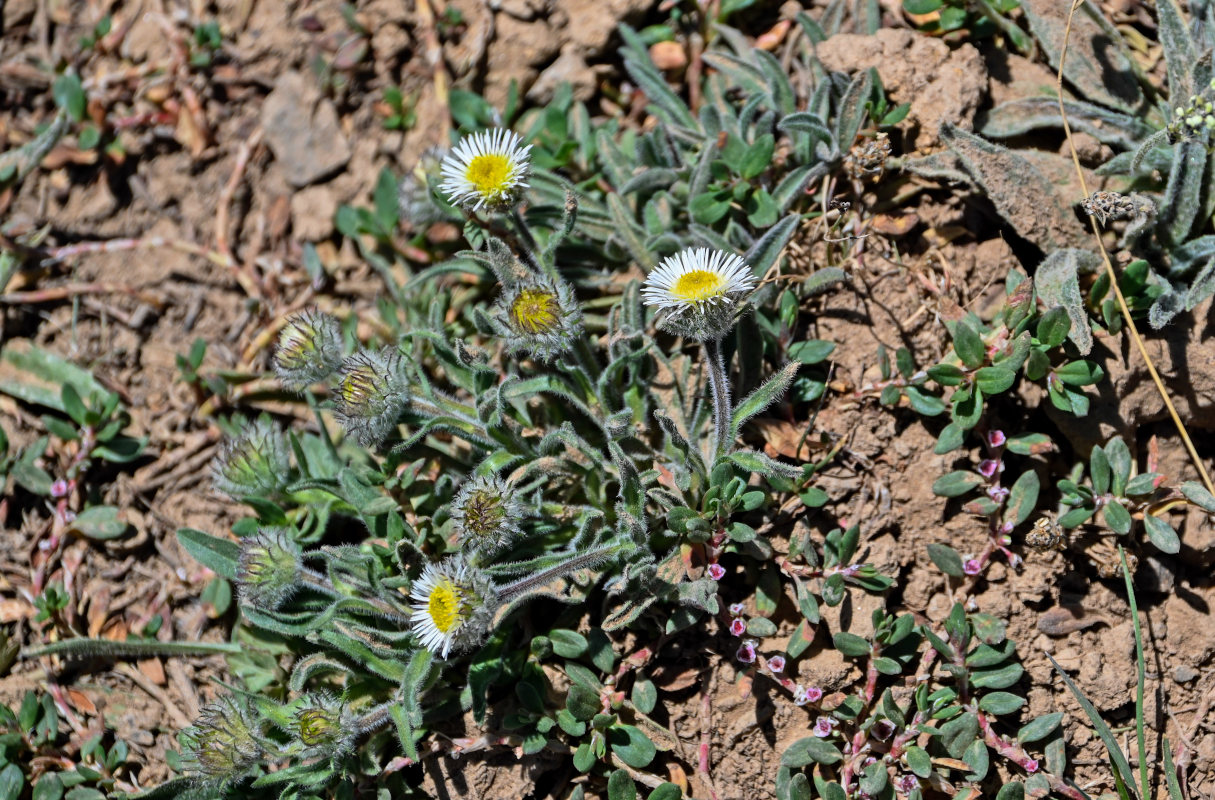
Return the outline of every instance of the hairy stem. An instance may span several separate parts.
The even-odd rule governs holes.
[[[712,457],[712,463],[727,453],[732,444],[730,432],[731,414],[730,389],[721,347],[721,339],[703,341],[705,369],[708,376],[713,402],[714,434]]]

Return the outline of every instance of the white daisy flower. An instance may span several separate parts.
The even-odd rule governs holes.
[[[480,572],[472,568],[458,556],[437,564],[428,564],[419,578],[411,584],[410,597],[413,602],[411,620],[412,629],[424,647],[445,660],[453,650],[458,651],[478,642],[486,632],[488,619],[493,609],[493,588]]]
[[[464,137],[442,162],[441,173],[444,179],[440,187],[450,202],[477,210],[485,206],[502,207],[511,205],[519,190],[528,187],[526,180],[530,167],[529,159],[530,145],[521,146],[521,136],[509,130],[498,128],[490,131],[483,131]]]
[[[641,290],[644,302],[648,305],[672,311],[672,315],[679,315],[690,310],[699,312],[720,304],[730,305],[741,295],[755,289],[756,281],[748,264],[737,255],[705,248],[687,249],[667,258],[650,273]]]

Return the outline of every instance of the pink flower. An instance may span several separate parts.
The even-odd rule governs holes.
[[[911,774],[903,774],[898,778],[897,786],[900,792],[904,794],[909,794],[917,788],[919,784],[918,778]]]
[[[1008,488],[997,486],[990,486],[986,492],[988,497],[998,503],[1002,503],[1008,498],[1010,491]]]
[[[820,738],[825,738],[831,735],[834,721],[829,717],[818,717],[812,730],[814,736]]]
[[[1037,759],[1028,759],[1023,765],[1026,771],[1030,773],[1034,773],[1038,771],[1039,767],[1039,763]]]
[[[801,706],[806,705],[809,701],[807,689],[799,685],[793,689],[792,698],[795,705]]]
[[[992,478],[1000,469],[1001,463],[994,459],[985,459],[979,464],[978,471],[986,478]]]
[[[59,479],[53,482],[50,490],[52,498],[61,498],[66,496],[69,490],[67,480]]]
[[[735,617],[740,616],[744,613],[744,606],[742,602],[731,604],[728,608],[729,613]]]
[[[785,658],[779,655],[775,655],[767,660],[767,665],[771,672],[776,673],[780,673],[784,671],[786,665]]]
[[[748,664],[753,663],[756,658],[755,640],[745,640],[736,652],[736,657],[740,662]]]
[[[714,563],[714,564],[709,565],[707,570],[710,578],[715,581],[720,581],[726,574],[726,570],[719,564]]]
[[[808,702],[817,702],[823,697],[823,692],[820,687],[812,686],[805,690]]]
[[[742,636],[746,629],[746,625],[745,621],[738,617],[735,617],[730,624],[730,632],[734,637]]]
[[[967,560],[966,560],[963,566],[964,573],[971,576],[979,574],[982,570],[982,564],[978,559],[972,558]]]
[[[992,429],[987,436],[987,440],[990,447],[995,448],[1003,446],[1006,442],[1006,437],[1004,433],[997,429]]]

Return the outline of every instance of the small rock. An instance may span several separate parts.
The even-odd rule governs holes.
[[[595,75],[576,48],[566,47],[553,63],[541,72],[527,94],[527,99],[540,104],[546,104],[551,101],[557,89],[563,84],[570,84],[575,100],[586,101],[594,94],[596,82]]]
[[[290,201],[292,228],[295,236],[300,239],[313,242],[327,238],[333,231],[333,221],[338,206],[332,191],[328,186],[311,186],[293,194]]]
[[[337,112],[331,101],[322,97],[315,84],[297,72],[287,72],[280,76],[262,108],[262,121],[268,145],[282,168],[287,181],[297,187],[307,186],[341,169],[350,159],[350,146],[340,130]]]
[[[951,598],[946,593],[937,593],[931,599],[925,611],[925,615],[934,622],[944,620],[949,614],[953,605]]]
[[[1173,672],[1173,679],[1178,683],[1184,683],[1195,679],[1199,675],[1198,671],[1187,665],[1180,665],[1175,668]]]
[[[1148,556],[1140,561],[1139,568],[1135,573],[1135,582],[1142,590],[1162,594],[1171,594],[1175,584],[1175,565],[1155,556]]]
[[[650,48],[650,58],[660,70],[679,70],[687,65],[687,55],[683,47],[675,41],[662,41],[654,43]]]

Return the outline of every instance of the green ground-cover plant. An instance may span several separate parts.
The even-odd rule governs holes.
[[[1084,800],[1068,782],[1059,715],[1020,720],[1022,667],[999,622],[959,602],[941,625],[917,624],[911,614],[873,613],[871,636],[832,630],[828,645],[860,663],[866,679],[854,692],[830,694],[790,678],[823,624],[821,606],[839,606],[851,591],[885,592],[892,582],[863,561],[859,525],[812,527],[778,557],[767,534],[791,505],[814,516],[831,499],[813,483],[824,465],[778,461],[739,444],[749,420],[788,397],[805,407],[824,393],[823,363],[835,343],[806,339],[799,311],[805,297],[843,279],[849,239],[813,274],[791,270],[781,253],[806,222],[824,222],[837,193],[857,199],[890,154],[880,129],[898,121],[907,108],[890,108],[873,71],[850,78],[825,72],[811,47],[841,27],[839,1],[818,22],[799,14],[800,42],[786,65],[722,26],[704,58],[711,72],[685,99],[669,86],[636,33],[623,28],[625,68],[647,97],[654,124],[640,129],[593,118],[565,91],[547,109],[493,108],[473,94],[452,92],[459,139],[404,180],[382,172],[370,208],[342,207],[335,222],[386,282],[363,341],[354,314],[310,311],[289,318],[279,336],[273,369],[283,388],[314,411],[314,424],[284,430],[269,416],[223,418],[229,439],[213,468],[214,486],[251,511],[231,532],[181,530],[180,544],[216,574],[204,598],[219,614],[234,593],[240,601],[231,644],[67,641],[25,653],[134,656],[158,651],[225,653],[231,681],[181,740],[180,777],[143,797],[401,795],[416,794],[416,765],[427,757],[503,747],[562,756],[586,778],[568,796],[603,788],[612,800],[634,797],[637,776],[652,782],[651,800],[679,797],[657,768],[677,737],[663,726],[651,663],[674,638],[725,643],[738,668],[780,686],[787,701],[805,709],[808,735],[786,750],[775,781],[779,798],[920,798],[948,784],[967,798],[992,788],[999,767],[1020,777],[998,791],[999,800],[1046,794]],[[969,314],[948,322],[954,350],[942,363],[920,370],[902,350],[871,393],[929,416],[950,415],[937,452],[954,452],[972,432],[989,451],[976,470],[947,476],[944,495],[981,491],[965,509],[988,520],[989,546],[974,559],[939,544],[928,553],[960,590],[975,585],[994,552],[1016,561],[1008,534],[1038,508],[1039,477],[1025,465],[1007,491],[1000,476],[1003,453],[1031,456],[1051,447],[1041,433],[1005,437],[991,419],[991,399],[1009,393],[1018,380],[1041,381],[1057,408],[1082,415],[1101,369],[1079,356],[1088,317],[1014,273],[1007,308],[990,322]],[[1065,503],[1112,514],[1175,499],[1102,484],[1094,481],[1060,486]],[[228,379],[198,374],[204,352],[198,346],[178,362],[185,383],[219,396]],[[419,234],[439,220],[458,223],[469,249],[445,254]],[[797,616],[795,632],[782,651],[764,647],[783,613]],[[741,583],[748,603],[723,603],[718,589]],[[1190,487],[1184,496],[1210,509],[1215,501]],[[450,738],[466,718],[481,734]],[[415,240],[399,240],[402,221],[415,225]],[[422,268],[409,260],[419,252],[437,262]]]
[[[1215,84],[1211,66],[1212,4],[1192,3],[1189,23],[1174,0],[1162,0],[1157,7],[1160,38],[1167,67],[1167,81],[1162,93],[1142,79],[1143,90],[1101,94],[1062,102],[1071,128],[1091,135],[1116,150],[1116,155],[1096,171],[1111,181],[1112,190],[1096,191],[1080,203],[1081,209],[1104,226],[1123,219],[1119,247],[1141,260],[1127,298],[1133,310],[1146,310],[1151,325],[1158,329],[1183,310],[1191,310],[1215,291],[1215,236],[1210,221],[1215,210],[1215,196],[1210,190],[1213,166],[1209,154]],[[991,111],[980,130],[986,137],[1005,138],[1062,125],[1057,97],[1044,96],[1011,101]],[[1099,263],[1092,253],[1081,253],[1062,260],[1049,242],[1039,242],[1057,266],[1050,279],[1057,293],[1071,295],[1067,306],[1078,318],[1086,313],[1079,286]],[[1081,89],[1095,69],[1109,87],[1121,84],[1116,63],[1131,63],[1119,36],[1110,40],[1111,63],[1092,64],[1080,54],[1065,62],[1064,75]],[[1114,326],[1115,308],[1106,279],[1099,279],[1090,291],[1088,305],[1099,313],[1106,325]],[[1113,29],[1092,4],[1084,4],[1081,14]],[[978,183],[995,196],[1015,188],[997,186],[979,177]],[[1004,157],[1019,158],[1015,152],[987,144]],[[965,161],[967,149],[957,149]]]

